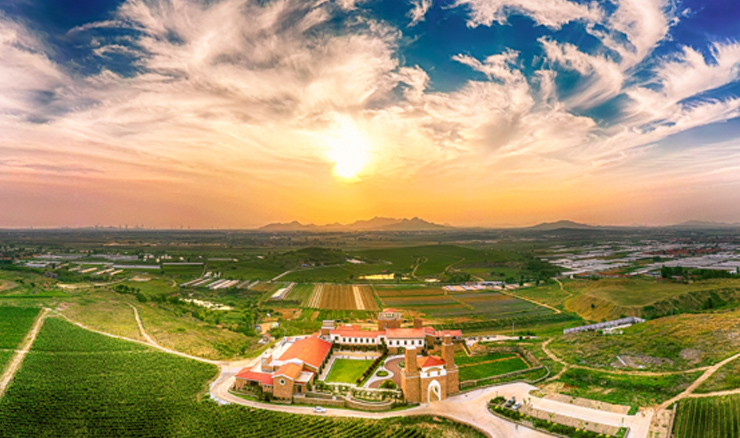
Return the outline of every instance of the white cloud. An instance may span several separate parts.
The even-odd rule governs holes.
[[[595,2],[589,5],[577,3],[565,0],[457,0],[453,6],[467,5],[470,9],[470,16],[468,22],[469,27],[476,27],[480,25],[489,26],[494,22],[505,24],[510,14],[521,14],[532,18],[537,24],[556,29],[569,22],[578,20],[597,21],[601,18],[602,12]]]
[[[604,45],[618,53],[621,59],[620,64],[624,70],[631,68],[641,63],[668,34],[671,26],[678,22],[669,0],[617,0],[617,9],[604,22],[605,29],[590,27],[592,33],[600,38]]]
[[[408,26],[410,27],[414,26],[425,19],[426,14],[433,4],[433,0],[411,0],[412,8],[409,12],[408,16],[411,20]]]
[[[545,56],[551,61],[579,73],[585,80],[575,94],[567,100],[570,107],[593,107],[620,94],[625,79],[622,70],[619,65],[602,55],[589,55],[579,50],[575,45],[566,43],[559,43],[546,38],[541,38],[540,42],[545,50]]]

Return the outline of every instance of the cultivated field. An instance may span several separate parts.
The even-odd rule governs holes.
[[[45,323],[32,349],[0,402],[0,435],[10,437],[106,437],[143,438],[153,437],[192,438],[207,436],[227,437],[308,436],[321,438],[454,436],[476,438],[482,436],[468,427],[444,421],[431,423],[426,417],[378,421],[294,415],[254,409],[236,405],[220,406],[203,398],[209,380],[218,372],[215,366],[160,352],[144,346],[88,332],[57,318],[50,318]]]
[[[314,290],[307,300],[303,305],[306,307],[318,309],[343,310],[352,310],[375,311],[379,309],[371,289],[367,286],[345,285],[319,284],[314,286]]]
[[[728,438],[740,436],[740,396],[735,396],[700,398],[690,398],[680,401],[678,407],[674,424],[674,438]]]
[[[416,288],[378,287],[376,289],[384,307],[389,307],[419,311],[435,318],[461,318],[468,317],[492,320],[497,319],[510,319],[514,318],[527,319],[553,314],[553,310],[509,295],[490,291],[482,291],[476,292],[468,291],[454,294],[445,292],[442,288]]]

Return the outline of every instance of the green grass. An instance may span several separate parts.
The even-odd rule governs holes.
[[[0,348],[15,349],[25,337],[33,324],[34,320],[41,310],[39,308],[19,307],[14,307],[4,306],[0,308]]]
[[[474,365],[464,366],[459,368],[460,381],[473,380],[477,380],[527,369],[529,367],[520,358],[516,357],[511,359],[503,360],[497,362]]]
[[[679,402],[673,429],[675,438],[727,438],[740,436],[740,396],[734,396],[703,398],[688,398]]]
[[[219,406],[211,401],[199,401],[206,389],[208,381],[216,375],[217,367],[126,342],[89,332],[60,320],[48,319],[37,339],[46,350],[32,349],[0,402],[0,436],[9,438],[36,437],[126,437],[138,438],[170,437],[174,438],[300,436],[341,438],[368,437],[430,437],[455,436],[477,438],[483,435],[466,426],[427,417],[401,418],[379,421],[359,419],[339,419],[321,416],[304,416],[253,409],[237,405]],[[61,350],[62,345],[70,345],[70,351]]]
[[[706,393],[720,391],[731,390],[740,388],[740,360],[736,359],[720,368],[713,374],[694,391],[697,393]]]
[[[618,375],[579,369],[570,369],[563,374],[558,381],[565,385],[561,392],[572,396],[602,401],[610,403],[631,406],[648,406],[658,404],[671,398],[681,392],[700,376],[701,372],[659,376],[650,376]]]
[[[646,370],[684,370],[713,364],[740,350],[740,338],[734,335],[740,311],[710,313],[708,314],[689,314],[661,318],[632,326],[624,330],[624,334],[607,336],[592,332],[558,336],[550,345],[550,349],[556,354],[570,363],[585,365],[593,367],[611,367],[617,360],[617,355],[638,357],[642,355],[664,360],[662,364],[643,363]]]
[[[458,365],[464,365],[475,364],[499,359],[516,357],[513,353],[505,352],[491,352],[486,354],[469,356],[463,353],[457,353],[455,356],[455,363]]]
[[[364,372],[372,365],[373,361],[369,360],[336,359],[326,379],[326,382],[339,383],[346,383],[355,384],[358,378],[361,378]]]

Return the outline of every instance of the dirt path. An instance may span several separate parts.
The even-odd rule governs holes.
[[[697,388],[716,372],[720,368],[726,364],[740,357],[740,352],[714,365],[707,368],[706,371],[685,390],[673,398],[661,404],[658,410],[665,409],[672,404],[684,398],[691,396],[694,390]],[[703,397],[712,396],[712,393],[702,395]],[[740,389],[736,391],[740,393]],[[721,393],[727,392],[726,390]],[[719,394],[718,392],[713,394]]]
[[[127,341],[149,346],[165,352],[186,358],[198,361],[215,365],[221,365],[227,363],[223,361],[216,361],[194,356],[164,347],[158,344],[129,338],[104,332],[88,327],[83,324],[73,320],[60,312],[54,311],[55,314],[75,325],[86,330],[106,336]],[[144,333],[142,327],[142,334]]]
[[[562,311],[551,306],[543,303],[539,302],[533,300],[519,295],[513,294],[502,289],[502,290],[496,292],[513,297],[517,299],[523,300],[529,302],[538,306],[544,307],[554,311],[557,315],[558,314],[562,313]]]
[[[542,344],[542,349],[549,358],[563,365],[567,368],[575,368],[604,373],[620,375],[627,375],[652,377],[681,374],[686,374],[701,371],[706,371],[713,367],[702,367],[685,370],[657,372],[649,371],[634,371],[614,370],[602,369],[572,364],[565,361],[557,356],[547,348],[547,347],[553,339],[552,337]],[[547,380],[553,380],[557,377],[560,377],[566,370],[565,368],[556,375]]]
[[[26,354],[27,354],[36,338],[43,324],[49,309],[43,308],[37,317],[31,329],[24,340],[20,350],[18,350],[0,379],[0,399],[4,395],[15,374],[20,367]]]
[[[565,289],[563,284],[559,279],[555,278],[553,279],[559,284],[561,291],[565,292],[568,296],[566,299],[566,300],[572,297],[572,294],[568,291]]]
[[[147,333],[144,328],[137,309],[133,304],[129,304],[131,307],[141,335],[147,342],[157,347],[161,347],[156,341],[156,340]]]

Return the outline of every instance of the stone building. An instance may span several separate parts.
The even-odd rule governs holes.
[[[406,347],[405,352],[405,368],[401,371],[402,390],[407,401],[413,403],[426,403],[443,400],[449,396],[459,392],[459,370],[454,361],[454,345],[451,336],[447,335],[444,338],[441,348],[442,357],[434,355],[419,357],[417,347]]]

